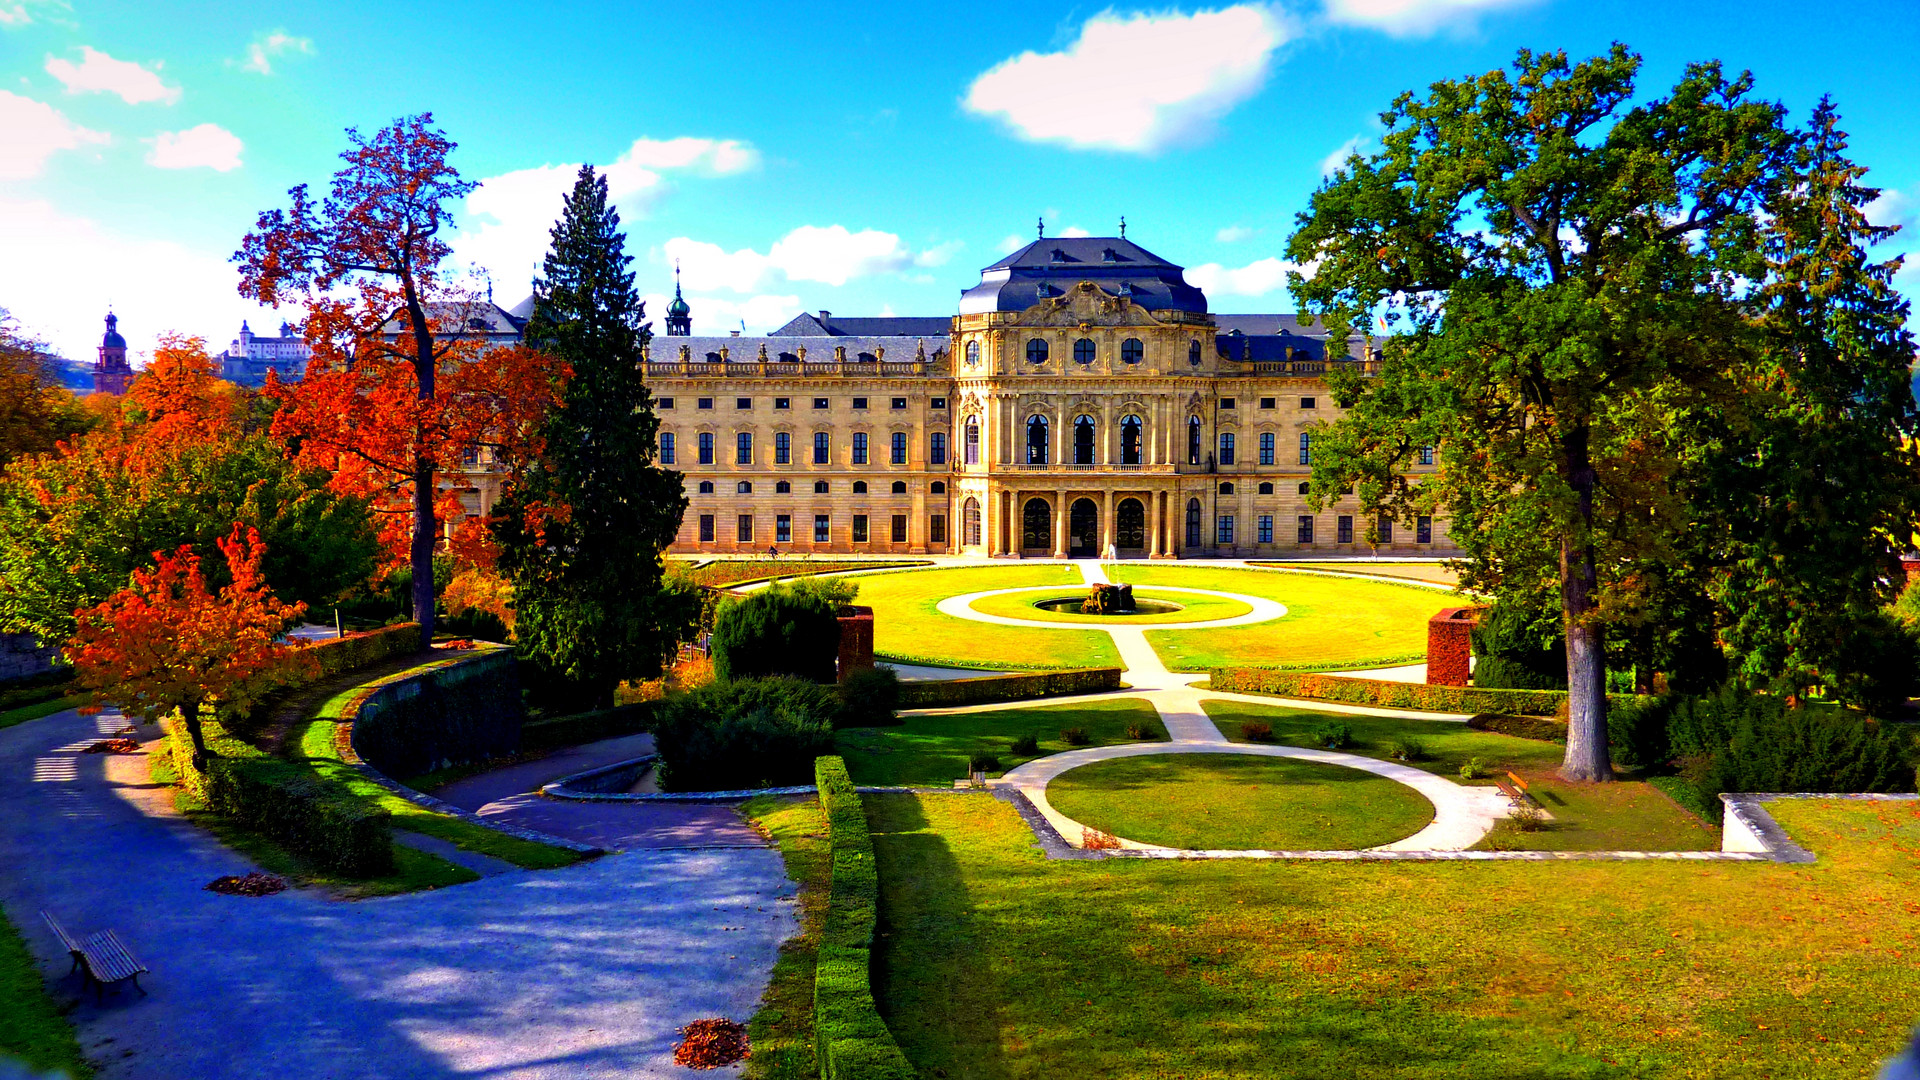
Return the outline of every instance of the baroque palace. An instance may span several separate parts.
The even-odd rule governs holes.
[[[1339,415],[1322,378],[1331,366],[1352,365],[1367,373],[1378,363],[1361,339],[1333,343],[1323,326],[1288,315],[1215,315],[1181,269],[1122,237],[1042,238],[983,270],[952,317],[859,318],[804,314],[768,336],[692,336],[690,307],[677,292],[645,364],[661,421],[660,461],[685,473],[691,505],[672,550],[683,552],[943,553],[1037,557],[1291,556],[1301,554],[1453,554],[1441,520],[1362,521],[1351,496],[1316,514],[1305,505],[1315,429]],[[1432,468],[1428,450],[1415,472]]]

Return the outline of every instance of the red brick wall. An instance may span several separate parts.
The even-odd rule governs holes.
[[[1470,634],[1478,612],[1477,608],[1449,608],[1439,612],[1429,620],[1426,683],[1430,685],[1465,686],[1469,684],[1471,647]]]
[[[842,682],[856,671],[874,668],[874,651],[873,612],[870,607],[854,606],[851,615],[841,616],[838,620],[840,634],[837,667],[838,677]]]

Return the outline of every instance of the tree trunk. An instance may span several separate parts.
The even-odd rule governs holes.
[[[1561,547],[1561,576],[1563,596],[1563,620],[1567,649],[1569,696],[1568,740],[1560,776],[1570,781],[1612,781],[1607,734],[1604,643],[1598,626],[1591,621],[1598,575],[1591,540],[1595,475],[1589,455],[1589,430],[1585,424],[1571,425],[1562,439],[1564,475],[1577,497],[1583,536],[1564,538]]]
[[[180,709],[183,721],[187,729],[193,749],[192,764],[196,771],[204,773],[208,759],[211,755],[206,745],[200,717],[201,702],[195,700],[183,704]]]
[[[413,525],[410,554],[414,616],[421,628],[421,649],[431,648],[436,620],[436,593],[433,574],[433,558],[437,540],[434,510],[435,482],[435,465],[421,442],[422,433],[416,431],[413,479]],[[419,400],[430,401],[435,397],[435,366],[432,333],[411,276],[403,276],[403,285],[416,352],[414,360]]]

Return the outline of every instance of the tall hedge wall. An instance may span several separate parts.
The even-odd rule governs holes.
[[[1361,705],[1451,713],[1499,713],[1552,716],[1567,697],[1566,692],[1437,686],[1316,673],[1250,668],[1221,668],[1211,672],[1211,688],[1216,691],[1263,693],[1295,698],[1315,699]]]
[[[305,647],[317,659],[320,666],[319,679],[325,679],[370,665],[394,656],[421,651],[420,627],[418,623],[408,622],[336,639],[324,639]]]
[[[449,766],[517,752],[525,716],[512,649],[497,648],[457,655],[369,683],[355,701],[349,703],[340,719],[352,720],[354,750],[373,767],[390,776],[414,776]]]
[[[828,821],[832,865],[828,899],[816,969],[815,1024],[817,1054],[823,1080],[911,1080],[916,1075],[877,1011],[870,988],[871,953],[877,910],[877,878],[872,843],[861,802],[840,756],[823,756],[815,760],[816,784]]]
[[[899,708],[928,708],[980,704],[1053,696],[1095,693],[1121,688],[1122,668],[1093,668],[988,676],[977,678],[907,682],[900,684]]]

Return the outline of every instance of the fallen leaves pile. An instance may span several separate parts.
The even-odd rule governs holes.
[[[694,1021],[679,1030],[683,1040],[675,1047],[674,1059],[677,1065],[699,1069],[716,1068],[732,1064],[750,1056],[745,1025],[722,1018],[708,1018]]]
[[[139,743],[132,738],[118,737],[114,738],[95,741],[85,749],[84,753],[111,753],[124,754],[135,753],[139,751]]]
[[[229,895],[246,896],[264,896],[280,892],[287,888],[286,880],[278,876],[261,872],[251,872],[243,876],[228,875],[217,878],[204,887],[208,891]]]

